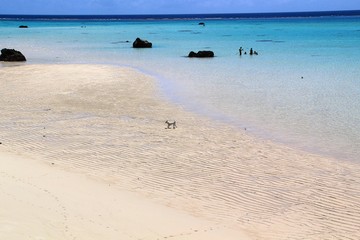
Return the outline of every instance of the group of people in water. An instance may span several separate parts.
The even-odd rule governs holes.
[[[255,51],[251,48],[250,47],[249,55],[258,55],[257,51]],[[239,53],[241,57],[242,55],[244,50],[241,46],[239,49]],[[247,53],[245,50],[244,55],[247,55]]]

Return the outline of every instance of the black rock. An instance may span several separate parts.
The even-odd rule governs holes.
[[[189,58],[193,57],[197,57],[197,53],[196,53],[192,51],[188,54],[188,57],[191,57]]]
[[[200,25],[205,26],[205,23],[204,22],[201,22],[197,24]]]
[[[6,61],[10,62],[21,61],[26,61],[26,59],[24,55],[19,51],[12,49],[7,49],[5,48],[1,50],[0,61]]]
[[[137,39],[133,42],[133,48],[152,48],[152,43],[147,41],[148,40],[143,40],[139,38],[135,38]]]
[[[24,25],[20,25],[19,28],[28,28],[28,26]]]
[[[191,57],[204,58],[214,57],[214,52],[212,51],[199,51],[196,53],[192,51],[191,51],[188,56],[188,57],[193,58]]]

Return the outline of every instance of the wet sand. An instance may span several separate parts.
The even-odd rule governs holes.
[[[360,164],[314,155],[247,135],[246,131],[196,115],[166,101],[157,89],[155,80],[132,69],[97,65],[26,65],[0,68],[0,102],[1,106],[0,127],[0,193],[0,205],[5,206],[0,215],[0,238],[20,239],[18,232],[30,239],[123,239],[336,239],[360,239]],[[177,120],[178,129],[166,129],[165,120]]]

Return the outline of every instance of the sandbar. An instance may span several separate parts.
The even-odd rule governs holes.
[[[360,167],[358,163],[329,158],[308,153],[266,140],[255,138],[239,128],[198,115],[168,101],[159,90],[155,79],[131,68],[88,64],[40,65],[25,64],[20,66],[8,66],[0,68],[0,143],[0,239],[20,239],[215,239],[360,239]],[[178,128],[166,129],[165,120],[176,120]]]

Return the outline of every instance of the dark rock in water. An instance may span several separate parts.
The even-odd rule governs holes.
[[[152,43],[147,41],[148,40],[143,40],[139,38],[135,38],[137,39],[133,42],[133,48],[152,48]]]
[[[188,57],[196,57],[197,55],[198,54],[192,51],[188,54]]]
[[[191,51],[188,56],[188,57],[193,58],[191,57],[201,58],[205,58],[214,57],[214,52],[212,51],[199,51],[196,53],[192,51]]]
[[[24,25],[20,25],[19,28],[28,28],[28,26]]]
[[[203,22],[201,22],[197,25],[205,26],[205,23]]]
[[[12,49],[7,49],[5,48],[1,50],[0,61],[6,61],[10,62],[21,61],[26,61],[26,59],[24,55],[19,51]]]

